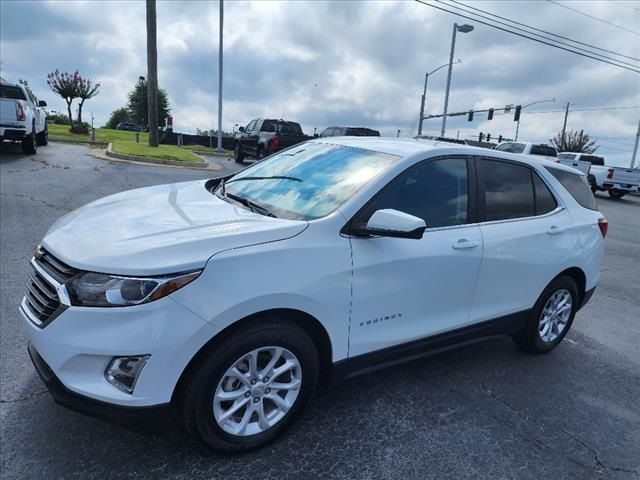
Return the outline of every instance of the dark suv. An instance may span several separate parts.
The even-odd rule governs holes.
[[[325,129],[320,135],[320,137],[345,136],[375,136],[379,137],[380,133],[379,131],[363,127],[347,127],[333,126]]]
[[[310,139],[310,137],[304,134],[299,123],[289,121],[273,119],[254,119],[245,127],[241,127],[234,137],[234,158],[236,162],[242,162],[244,158],[250,156],[259,160],[275,152]]]
[[[119,130],[134,131],[138,132],[142,131],[142,127],[141,126],[134,123],[128,122],[121,122],[117,124],[116,129]]]

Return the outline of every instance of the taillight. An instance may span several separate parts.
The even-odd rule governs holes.
[[[279,148],[279,136],[275,135],[277,136],[272,137],[271,142],[271,152],[274,152],[278,150]]]
[[[607,179],[611,179],[613,178],[614,170],[612,169],[608,169],[607,178]]]
[[[23,106],[21,102],[16,102],[16,117],[18,121],[24,121],[25,119],[25,114]]]
[[[604,238],[606,237],[608,230],[608,222],[606,218],[602,217],[598,219],[598,226],[600,230],[603,237]]]

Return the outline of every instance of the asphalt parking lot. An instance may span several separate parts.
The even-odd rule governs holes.
[[[61,478],[106,479],[210,478],[437,479],[447,478],[536,479],[587,478],[640,479],[640,197],[626,197],[616,202],[598,193],[598,205],[610,222],[600,286],[589,304],[578,314],[572,330],[559,348],[545,356],[523,354],[508,338],[498,338],[354,379],[316,397],[301,420],[282,438],[263,449],[239,456],[227,457],[198,450],[178,425],[171,425],[162,433],[140,432],[79,415],[55,404],[37,376],[26,353],[26,339],[18,312],[30,255],[50,225],[61,215],[99,197],[130,188],[209,177],[236,168],[234,161],[220,160],[220,173],[110,162],[90,157],[87,147],[52,143],[33,156],[22,156],[18,148],[5,145],[0,152],[0,361],[0,474],[2,478]]]

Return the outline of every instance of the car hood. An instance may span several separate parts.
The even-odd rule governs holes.
[[[308,226],[307,222],[266,217],[229,203],[210,193],[205,187],[206,180],[136,189],[105,197],[80,208],[62,217],[50,228],[42,242],[42,246],[65,263],[80,269],[104,273],[141,276],[179,272],[204,267],[209,258],[220,251],[290,238],[302,232]]]

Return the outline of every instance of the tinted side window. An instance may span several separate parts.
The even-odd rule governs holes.
[[[535,194],[535,205],[536,215],[542,215],[555,209],[557,205],[555,198],[538,174],[534,172],[533,174],[533,182]]]
[[[532,145],[530,153],[532,155],[540,155],[544,156],[557,157],[557,153],[556,149],[550,146],[544,145]]]
[[[467,223],[468,197],[467,161],[463,158],[452,158],[425,162],[412,167],[394,179],[368,207],[358,219],[358,223],[366,223],[372,214],[379,209],[395,209],[422,218],[425,222],[428,228],[442,227],[463,224]]]
[[[576,174],[553,168],[545,167],[569,192],[579,204],[586,208],[593,210],[598,210],[595,199],[588,183],[586,176],[578,174]]]
[[[261,128],[261,131],[266,132],[276,132],[277,128],[276,127],[276,122],[272,121],[263,121]]]
[[[484,192],[485,200],[485,221],[509,219],[534,216],[535,214],[534,194],[530,168],[523,166],[496,160],[480,160],[481,188]]]

